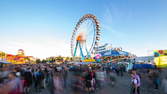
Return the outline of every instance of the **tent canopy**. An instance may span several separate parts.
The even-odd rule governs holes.
[[[134,64],[133,67],[133,69],[154,69],[156,67],[154,65],[150,64]]]
[[[10,62],[4,61],[0,61],[0,64],[12,64]]]
[[[80,65],[87,64],[92,64],[96,62],[76,62],[73,64],[82,64]]]
[[[108,51],[101,52],[99,53],[103,56],[129,56],[129,53],[124,51],[110,50],[106,50]]]

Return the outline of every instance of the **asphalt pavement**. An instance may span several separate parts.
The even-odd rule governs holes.
[[[112,85],[108,82],[106,83],[105,84],[102,88],[103,89],[98,90],[94,93],[92,94],[130,94],[130,78],[128,74],[126,74],[122,77],[118,76],[116,78],[116,82],[114,86],[110,86]],[[148,84],[147,80],[144,78],[141,79],[142,84],[141,82],[141,86],[140,91],[141,89],[141,94],[163,94],[161,89],[157,89],[159,90],[153,88],[153,86]],[[70,87],[66,86],[68,87],[64,89],[64,93],[61,94],[86,94],[85,92],[81,92],[79,93],[71,90]],[[49,94],[49,93],[47,89],[43,89],[41,92],[35,93],[37,92],[32,92],[32,94]],[[68,79],[69,83],[70,83],[71,78],[72,79],[70,75]]]

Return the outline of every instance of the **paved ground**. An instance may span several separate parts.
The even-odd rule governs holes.
[[[107,87],[103,89],[99,92],[96,94],[130,94],[130,87],[129,82],[130,84],[130,80],[129,76],[125,75],[127,76],[121,77],[117,77],[117,83],[115,87],[105,86]],[[157,90],[150,87],[147,87],[146,83],[142,83],[141,90],[141,94],[164,94],[159,91],[161,90]],[[143,78],[142,80],[144,80]]]
[[[115,86],[113,87],[111,87],[109,83],[106,83],[106,84],[102,89],[97,91],[95,94],[131,94],[129,93],[130,91],[130,84],[129,86],[130,82],[130,79],[128,75],[127,74],[123,77],[117,77],[117,82]],[[141,94],[164,94],[160,91],[162,90],[157,90],[153,89],[151,85],[149,85],[146,81],[146,79],[142,79]],[[73,92],[68,88],[66,88],[63,94],[87,94],[85,93],[79,93]],[[30,94],[49,94],[48,90],[44,89],[39,93],[36,93],[34,92]]]

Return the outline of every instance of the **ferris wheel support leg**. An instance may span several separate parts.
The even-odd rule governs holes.
[[[89,52],[88,51],[86,47],[87,57],[90,58],[91,57]]]
[[[76,52],[78,47],[78,43],[77,41],[74,52],[74,56],[76,56]]]
[[[80,50],[81,58],[83,61],[85,58],[83,54],[82,48],[80,42],[79,45]]]

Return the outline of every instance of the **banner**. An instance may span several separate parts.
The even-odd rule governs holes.
[[[155,57],[154,60],[156,66],[159,67],[164,68],[162,67],[167,67],[167,56],[158,56],[160,57]]]

